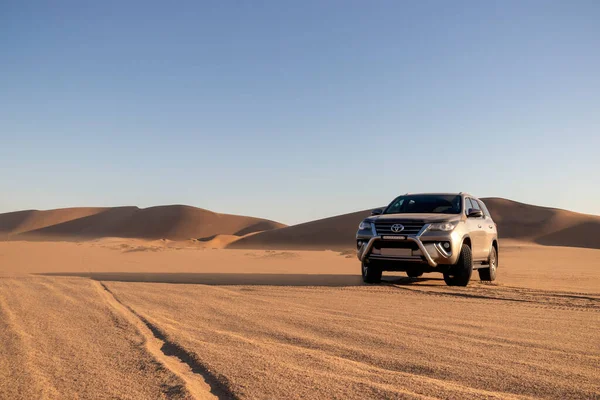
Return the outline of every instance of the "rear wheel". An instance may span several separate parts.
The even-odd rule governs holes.
[[[459,258],[456,264],[450,267],[448,271],[444,273],[444,280],[448,286],[467,286],[470,280],[473,270],[472,255],[471,248],[467,244],[463,244]]]
[[[487,268],[483,268],[478,270],[480,280],[485,281],[494,281],[496,278],[496,274],[498,263],[498,259],[496,247],[492,247],[489,257],[488,263],[489,267]]]
[[[406,271],[407,276],[411,278],[417,278],[423,275],[423,272],[417,269],[410,269]]]
[[[382,270],[380,266],[375,262],[367,262],[363,261],[361,268],[362,274],[362,278],[365,283],[380,283],[382,275]]]

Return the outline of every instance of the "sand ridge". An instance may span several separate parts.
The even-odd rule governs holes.
[[[223,247],[257,249],[352,249],[357,225],[363,219],[370,215],[370,209],[332,217],[287,227],[277,222],[258,218],[216,213],[208,210],[182,205],[170,205],[141,209],[137,207],[79,208],[39,211],[26,211],[0,214],[0,240],[87,240],[112,237],[155,240],[163,239],[180,241],[194,239],[204,242],[206,247],[219,248]],[[530,205],[500,198],[483,198],[497,224],[501,239],[512,239],[545,245],[578,247],[600,249],[600,216],[582,214],[564,210]]]
[[[600,249],[600,216],[581,214],[564,210],[535,206],[500,198],[483,198],[498,227],[500,239],[512,239],[546,245],[579,247]],[[230,245],[231,248],[266,249],[341,249],[353,247],[357,226],[362,220],[370,215],[371,210],[365,210],[287,227],[266,231],[242,238]]]
[[[106,211],[108,208],[65,208],[45,211],[31,210],[20,211],[0,214],[0,238],[22,233],[30,231],[34,231],[73,220],[90,216]]]
[[[141,209],[137,207],[122,207],[79,209],[79,208],[42,211],[34,211],[0,214],[0,239],[23,240],[87,240],[106,237],[182,240],[189,239],[197,239],[222,234],[240,236],[259,231],[286,226],[276,222],[259,218],[217,213],[208,210],[182,205],[170,205]]]

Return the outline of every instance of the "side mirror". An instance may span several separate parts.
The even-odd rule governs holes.
[[[373,216],[377,215],[381,215],[383,213],[383,209],[382,209],[378,208],[380,209],[375,209],[371,211],[371,215]]]
[[[479,218],[483,217],[483,212],[480,210],[473,209],[469,209],[467,216],[469,218]]]

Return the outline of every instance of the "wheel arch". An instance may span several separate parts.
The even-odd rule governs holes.
[[[499,264],[499,249],[498,240],[496,239],[494,239],[492,243],[493,248],[496,250],[496,266],[500,265]]]
[[[462,240],[460,248],[463,244],[467,244],[472,250],[472,245],[470,237],[467,235],[465,235]]]

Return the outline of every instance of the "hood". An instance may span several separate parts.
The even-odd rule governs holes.
[[[397,214],[388,214],[370,217],[369,220],[373,220],[373,221],[390,219],[413,220],[411,219],[425,221],[426,223],[446,221],[457,220],[461,220],[461,214],[451,214],[429,213],[401,213]]]

